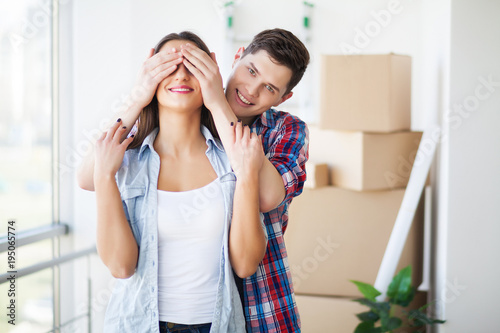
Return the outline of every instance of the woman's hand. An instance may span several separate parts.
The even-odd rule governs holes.
[[[127,128],[121,125],[123,124],[119,118],[116,123],[96,141],[95,156],[94,182],[98,181],[104,177],[114,177],[120,166],[123,160],[124,154],[128,146],[133,140],[133,136],[128,137],[120,143],[120,138]]]
[[[210,57],[206,52],[189,43],[180,47],[184,58],[183,63],[186,67],[195,77],[199,81],[205,106],[210,110],[212,110],[218,106],[227,103],[223,87],[223,82],[215,56],[215,53],[212,52]]]
[[[231,149],[234,153],[229,157],[230,163],[238,179],[245,178],[257,179],[265,158],[262,146],[262,141],[260,137],[254,133],[251,132],[249,126],[243,126],[240,121],[233,125],[235,133],[234,134],[234,140]]]
[[[153,98],[160,82],[175,71],[180,63],[182,63],[183,59],[182,53],[174,48],[167,51],[161,51],[154,55],[154,49],[151,49],[147,58],[141,67],[133,90],[131,94],[132,102],[141,107],[142,108],[148,105]]]

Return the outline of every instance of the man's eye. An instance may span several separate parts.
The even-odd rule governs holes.
[[[266,84],[266,89],[272,93],[274,92],[273,88],[271,86],[267,85]]]
[[[249,71],[251,75],[255,76],[255,71],[251,68],[249,68]]]

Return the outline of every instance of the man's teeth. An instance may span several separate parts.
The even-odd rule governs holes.
[[[252,103],[250,102],[238,91],[237,92],[238,96],[240,99],[241,100],[246,104],[249,105]]]

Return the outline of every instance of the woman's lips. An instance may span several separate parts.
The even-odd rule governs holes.
[[[190,87],[185,85],[180,85],[182,86],[177,86],[169,88],[167,89],[170,91],[175,93],[186,94],[191,92],[195,90]]]

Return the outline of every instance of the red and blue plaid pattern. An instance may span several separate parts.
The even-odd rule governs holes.
[[[264,221],[267,229],[268,239],[267,251],[255,274],[243,280],[244,300],[244,309],[248,332],[266,332],[270,333],[287,332],[300,332],[300,320],[295,300],[289,264],[283,236],[288,222],[288,207],[293,198],[301,193],[306,179],[305,164],[308,158],[308,130],[306,124],[298,118],[288,113],[270,109],[261,115],[251,126],[252,131],[258,134],[262,134],[263,145],[266,156],[278,170],[282,177],[285,185],[286,193],[285,199],[278,207],[264,215]]]

